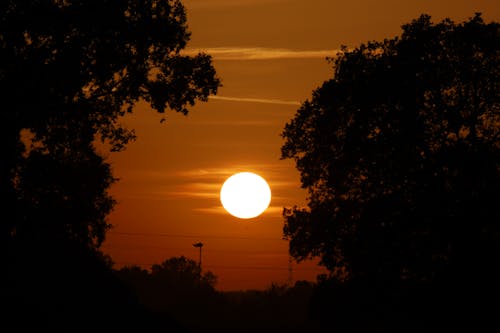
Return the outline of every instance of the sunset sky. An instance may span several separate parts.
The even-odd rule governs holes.
[[[191,244],[203,241],[203,269],[212,271],[218,278],[218,290],[263,289],[274,283],[286,283],[289,278],[288,243],[282,239],[283,219],[281,215],[283,207],[305,205],[307,193],[300,186],[300,176],[293,162],[280,160],[281,132],[302,102],[311,97],[311,92],[332,76],[332,69],[325,57],[334,55],[341,46],[355,47],[364,42],[393,37],[401,33],[400,26],[427,12],[435,22],[447,17],[459,23],[480,11],[486,21],[500,21],[500,3],[496,0],[354,0],[347,1],[321,0],[184,0],[192,37],[186,52],[204,51],[213,55],[215,67],[223,85],[217,96],[192,108],[188,116],[167,112],[165,122],[160,124],[161,116],[138,104],[135,113],[122,121],[136,130],[137,140],[123,152],[110,154],[108,158],[119,181],[111,190],[118,203],[109,220],[114,226],[102,248],[111,255],[117,266],[137,264],[145,268],[174,256],[185,256],[198,261],[198,249]],[[219,191],[226,178],[238,171],[256,172],[268,181],[272,191],[271,207],[259,217],[242,221],[226,213],[219,202]],[[292,280],[306,279],[313,281],[322,270],[313,262],[292,265]]]

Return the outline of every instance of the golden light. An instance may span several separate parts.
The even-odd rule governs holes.
[[[262,214],[269,206],[271,199],[271,191],[269,186],[265,180],[260,176],[256,174],[248,172],[242,172],[233,175],[226,180],[223,185],[220,192],[220,199],[223,206],[227,212],[236,217],[243,219],[248,219],[256,217]]]

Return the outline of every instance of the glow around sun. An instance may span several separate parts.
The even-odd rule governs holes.
[[[269,186],[263,178],[256,174],[248,172],[241,172],[233,175],[226,180],[223,185],[220,192],[220,199],[223,206],[226,211],[237,218],[248,219],[256,217],[262,214],[269,206],[271,199],[271,191]]]

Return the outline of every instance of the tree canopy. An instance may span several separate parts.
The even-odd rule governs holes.
[[[216,300],[217,293],[215,289],[217,278],[211,271],[207,271],[203,272],[199,264],[193,260],[182,256],[166,259],[162,263],[152,265],[150,271],[141,268],[137,266],[126,266],[116,271],[117,276],[133,289],[138,296],[140,302],[146,305],[155,311],[162,311],[172,313],[191,313],[191,310],[198,309],[205,309],[212,302]]]
[[[334,70],[334,76],[313,92],[311,99],[304,102],[291,121],[286,124],[283,134],[282,158],[294,160],[301,176],[302,186],[308,190],[308,208],[294,207],[284,209],[284,234],[290,241],[290,252],[298,261],[318,256],[334,278],[340,281],[367,277],[385,281],[434,281],[452,276],[480,277],[488,280],[499,258],[500,214],[497,205],[500,199],[500,26],[497,22],[485,23],[479,14],[459,24],[447,19],[435,24],[427,14],[403,26],[401,36],[386,40],[369,42],[352,49],[345,48],[331,60]]]
[[[134,132],[120,125],[120,117],[131,111],[137,102],[144,101],[154,110],[162,114],[168,109],[186,114],[188,110],[197,100],[206,101],[209,95],[215,94],[220,84],[208,54],[189,56],[181,54],[190,36],[187,26],[185,10],[180,0],[71,1],[45,0],[41,1],[4,1],[0,5],[0,92],[2,99],[0,118],[0,142],[2,149],[0,172],[0,190],[7,210],[1,224],[1,238],[6,239],[18,238],[35,228],[38,232],[49,229],[48,234],[75,239],[92,248],[100,245],[109,226],[105,219],[115,203],[106,190],[114,181],[109,164],[96,152],[95,144],[98,139],[108,143],[113,151],[120,151],[134,136]]]
[[[43,322],[33,321],[37,328],[92,329],[96,327],[117,327],[113,315],[131,317],[122,323],[141,324],[149,316],[140,309],[112,275],[110,258],[98,251],[110,226],[107,218],[116,203],[107,190],[116,180],[108,162],[96,149],[100,141],[111,151],[120,151],[135,137],[133,130],[121,125],[120,118],[133,110],[137,102],[143,102],[153,110],[163,114],[168,110],[188,114],[188,108],[216,93],[220,83],[208,54],[189,56],[182,53],[189,39],[185,10],[180,0],[114,0],[92,1],[66,0],[42,0],[37,1],[1,1],[0,6],[0,122],[0,196],[3,210],[0,220],[0,258],[4,267],[0,279],[3,308],[8,310],[4,315],[23,319],[19,324],[33,325],[25,319],[31,317],[42,318]]]

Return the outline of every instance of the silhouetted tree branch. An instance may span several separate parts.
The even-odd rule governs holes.
[[[427,14],[405,25],[401,36],[379,42],[373,41],[351,50],[345,48],[331,60],[335,70],[334,77],[315,90],[311,99],[304,103],[283,131],[282,159],[294,159],[301,176],[302,186],[309,191],[308,208],[293,207],[284,209],[284,234],[290,241],[290,252],[298,261],[320,256],[321,262],[338,281],[369,281],[373,284],[395,286],[402,283],[439,283],[470,288],[491,288],[498,283],[490,278],[498,275],[500,228],[500,211],[496,208],[500,198],[500,146],[498,140],[500,122],[500,26],[497,22],[487,23],[478,15],[460,24],[447,20],[434,24]]]
[[[78,232],[81,239],[92,239],[91,246],[98,246],[103,239],[106,226],[105,217],[112,207],[112,200],[105,191],[113,181],[108,163],[101,159],[100,166],[95,163],[100,159],[93,148],[97,139],[110,143],[112,151],[119,151],[135,137],[133,131],[122,127],[118,118],[133,110],[135,104],[142,100],[162,114],[167,108],[186,114],[196,100],[206,101],[209,95],[216,93],[219,83],[209,55],[185,56],[180,53],[189,39],[190,34],[187,30],[185,10],[181,2],[176,0],[111,1],[91,2],[46,0],[21,2],[5,1],[0,6],[0,93],[4,102],[0,116],[0,140],[2,147],[2,159],[0,171],[0,186],[4,200],[9,208],[2,223],[2,238],[6,239],[24,230],[33,217],[24,216],[25,206],[19,207],[18,200],[21,195],[24,203],[33,203],[37,199],[27,197],[31,192],[23,182],[30,167],[35,161],[43,168],[83,168],[80,162],[93,160],[96,170],[95,176],[102,175],[101,193],[94,192],[97,205],[93,207],[94,225],[91,232],[85,228],[73,228],[66,218],[66,227],[73,235]],[[78,200],[71,203],[80,212],[85,207],[78,207]],[[47,183],[45,191],[52,191],[54,184]],[[61,195],[57,200],[72,200]],[[37,186],[42,186],[43,176]],[[22,220],[23,228],[17,228]],[[32,182],[35,173],[30,173]],[[86,202],[88,209],[92,203]]]
[[[39,1],[4,1],[0,3],[0,79],[0,196],[3,208],[0,223],[0,257],[7,270],[0,278],[3,307],[16,314],[15,304],[26,308],[25,317],[47,312],[46,318],[69,317],[68,321],[53,321],[36,329],[53,328],[68,322],[84,327],[91,326],[107,311],[105,304],[123,314],[127,305],[120,297],[127,297],[126,293],[110,296],[114,279],[109,277],[109,261],[98,251],[110,226],[106,218],[116,204],[108,191],[114,180],[110,166],[95,148],[100,139],[113,151],[120,151],[135,137],[134,132],[120,124],[120,117],[133,111],[135,105],[142,101],[161,114],[168,109],[185,114],[196,101],[206,101],[211,94],[215,94],[220,84],[209,55],[186,56],[181,53],[189,39],[184,7],[179,0],[133,0],[75,1],[43,0]],[[93,318],[79,324],[77,318]],[[74,292],[74,299],[67,296]]]

